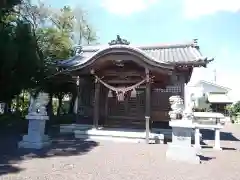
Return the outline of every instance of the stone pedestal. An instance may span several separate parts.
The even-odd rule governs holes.
[[[194,127],[191,120],[173,120],[175,121],[170,121],[169,124],[172,128],[172,143],[170,143],[168,144],[168,148],[166,153],[166,157],[169,159],[179,161],[191,163],[195,164],[199,164],[200,163],[200,159],[197,155],[197,153],[196,148],[192,147],[191,142],[191,136],[192,130]]]
[[[26,118],[27,119],[29,120],[28,130],[28,134],[23,136],[23,137],[22,141],[18,143],[19,148],[27,148],[36,149],[40,149],[51,144],[51,141],[50,141],[48,136],[44,134],[45,130],[45,126],[46,122],[49,118],[48,116],[42,115],[27,115]]]

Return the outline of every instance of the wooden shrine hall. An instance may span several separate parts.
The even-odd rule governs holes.
[[[75,81],[77,89],[76,107],[77,118],[76,122],[82,124],[90,124],[97,128],[98,126],[107,127],[136,128],[145,128],[145,121],[146,117],[150,117],[150,127],[154,127],[167,126],[170,119],[168,114],[170,110],[169,97],[173,95],[180,95],[184,100],[184,90],[185,84],[189,82],[194,67],[204,67],[213,60],[203,56],[202,55],[196,39],[189,43],[183,44],[156,45],[148,46],[135,46],[126,40],[117,35],[117,39],[110,42],[106,45],[86,46],[79,47],[76,53],[76,56],[70,59],[58,62],[58,68],[62,70],[55,76],[63,82],[70,79]]]

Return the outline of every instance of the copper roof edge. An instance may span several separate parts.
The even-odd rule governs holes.
[[[141,49],[145,50],[150,49],[157,49],[174,48],[181,48],[193,46],[191,47],[196,47],[199,45],[195,42],[197,41],[195,39],[190,42],[186,43],[174,43],[158,44],[141,45],[133,44],[128,45],[130,46]],[[92,51],[96,51],[100,50],[104,48],[111,47],[107,44],[102,44],[104,45],[92,45],[82,46],[82,50],[85,51],[91,52]]]

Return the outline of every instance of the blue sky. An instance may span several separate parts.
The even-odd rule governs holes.
[[[238,45],[240,41],[240,0],[150,0],[50,0],[44,1],[54,7],[61,7],[65,5],[70,5],[74,7],[78,6],[83,8],[88,14],[88,19],[97,32],[99,38],[99,42],[104,44],[115,38],[117,34],[128,40],[133,44],[151,44],[174,43],[188,42],[195,38],[199,38],[199,44],[203,55],[215,58],[215,62],[211,63],[207,69],[201,68],[194,70],[192,82],[203,79],[211,82],[214,78],[214,69],[216,69],[217,75],[217,83],[233,89],[232,94],[235,98],[240,99],[240,93],[237,92],[240,88],[236,82],[240,73],[240,46]]]

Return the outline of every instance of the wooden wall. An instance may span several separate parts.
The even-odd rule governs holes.
[[[145,87],[137,88],[137,97],[131,97],[130,94],[131,93],[127,94],[125,100],[121,102],[117,100],[115,95],[112,97],[108,97],[108,89],[101,85],[100,96],[100,113],[99,124],[111,124],[111,121],[129,121],[125,123],[136,123],[140,124],[144,127],[145,119],[145,100],[146,102]],[[164,89],[158,88],[152,88],[151,95],[151,121],[156,122],[166,122],[170,121],[168,113],[171,110],[169,102],[169,97],[173,95],[182,95],[182,87],[184,86],[178,85],[168,86]],[[84,116],[89,118],[89,123],[92,123],[93,107],[94,89],[88,89],[93,86],[86,86],[82,92],[82,100],[80,108],[82,108],[84,112],[83,111]]]
[[[171,97],[173,95],[181,95],[182,90],[181,87],[182,86],[168,86],[164,89],[156,88],[152,89],[151,100],[151,120],[154,121],[162,121],[167,122],[171,119],[170,118],[168,114],[171,109],[169,102],[169,97]]]

